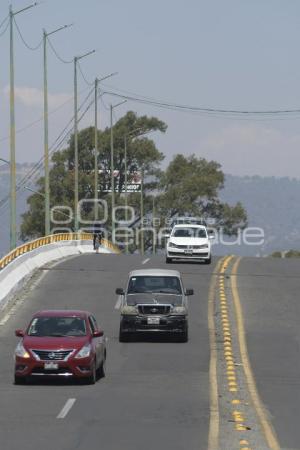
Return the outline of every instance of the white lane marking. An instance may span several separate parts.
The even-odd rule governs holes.
[[[143,265],[147,263],[150,259],[151,258],[149,258],[145,259],[142,263]]]
[[[61,419],[65,418],[68,413],[74,404],[76,400],[75,398],[69,398],[66,403],[60,412],[57,417],[57,419]]]
[[[122,300],[122,296],[119,296],[116,303],[114,308],[115,310],[119,310],[121,308]]]

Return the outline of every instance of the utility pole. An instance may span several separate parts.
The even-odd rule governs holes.
[[[37,5],[37,3],[33,4],[15,12],[13,12],[12,5],[10,5],[9,10],[10,32],[10,249],[13,250],[16,246],[17,239],[16,220],[16,154],[15,131],[15,106],[14,83],[14,52],[13,29],[14,16],[27,10]]]
[[[44,28],[43,31],[43,50],[44,84],[44,161],[45,183],[45,236],[48,236],[50,233],[50,193],[49,170],[49,152],[48,129],[48,91],[47,68],[47,37],[64,29],[72,25],[65,25],[49,33],[48,34]]]
[[[98,169],[99,171],[98,164],[99,149],[98,146],[98,91],[99,83],[117,74],[119,72],[114,72],[100,79],[99,80],[96,76],[95,83],[95,118],[95,126],[94,124],[95,132],[95,138],[94,136],[95,143],[95,147],[94,168],[94,196],[96,208],[95,218],[98,219]]]
[[[114,243],[115,225],[114,220],[115,198],[115,194],[114,173],[114,148],[113,127],[113,109],[114,109],[123,104],[126,103],[126,100],[123,101],[115,105],[110,104],[110,121],[111,131],[110,136],[111,158],[111,166],[110,170],[111,174],[111,205],[112,211],[111,209],[112,230],[112,240]]]
[[[78,230],[78,214],[79,192],[78,181],[79,177],[78,160],[78,99],[77,76],[77,65],[78,61],[96,52],[93,50],[83,55],[74,57],[74,186],[74,228],[76,233]]]
[[[141,223],[141,254],[144,255],[144,236],[143,225],[144,207],[144,200],[143,196],[144,186],[144,169],[142,166],[141,173],[141,182],[140,201],[140,205]]]
[[[78,210],[77,212],[78,204],[78,102],[77,95],[78,91],[77,86],[77,57],[74,57],[74,184],[75,182],[74,191],[74,229],[76,233],[78,230]]]
[[[127,212],[128,204],[128,187],[127,158],[127,145],[128,137],[138,132],[144,130],[140,127],[139,127],[124,135],[124,158],[125,182],[125,220],[127,223],[128,219],[128,210]],[[128,253],[128,237],[126,233],[126,239],[125,252]]]
[[[95,218],[97,221],[98,217],[98,155],[99,151],[98,146],[98,85],[99,81],[97,77],[96,76],[95,83],[95,122],[94,126],[95,132],[95,139],[94,137],[95,145],[95,149],[94,170],[94,202],[96,210],[95,211]]]
[[[127,197],[128,193],[128,184],[127,165],[127,135],[125,135],[124,140],[124,156],[125,162],[124,160],[125,179],[125,215],[126,227],[128,227],[128,222],[127,224],[128,218],[128,210],[127,212],[128,205],[128,201]],[[126,242],[125,249],[126,255],[128,252],[128,236],[126,232]]]
[[[110,105],[110,119],[111,131],[110,136],[111,156],[111,166],[110,170],[111,174],[111,215],[112,225],[111,223],[112,231],[111,233],[112,237],[112,242],[114,239],[114,233],[115,229],[114,224],[114,208],[115,204],[114,181],[114,153],[113,132],[113,107],[114,106]]]
[[[155,208],[155,197],[153,194],[152,203],[152,219],[153,237],[153,254],[157,253],[156,252],[156,235],[155,218],[155,213],[156,215]]]
[[[140,137],[145,135],[151,132],[151,130],[146,130],[142,127],[139,127],[124,135],[124,160],[125,180],[125,219],[127,223],[128,217],[128,213],[127,209],[128,205],[128,198],[127,200],[128,192],[128,184],[127,163],[127,148],[128,138],[131,136],[136,137]],[[126,253],[128,253],[128,239],[126,236]]]

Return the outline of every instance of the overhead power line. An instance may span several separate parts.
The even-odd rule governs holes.
[[[39,160],[29,171],[18,183],[16,187],[16,191],[18,192],[23,189],[26,184],[30,181],[36,181],[40,176],[40,170],[43,168],[44,158],[42,156]],[[72,133],[73,131],[73,123],[74,117],[72,117],[59,135],[54,141],[49,149],[49,154],[53,154],[54,152],[59,150]],[[4,211],[8,207],[9,203],[9,194],[0,200],[0,210]],[[94,103],[94,98],[86,107],[79,118],[77,123],[81,123],[80,122]],[[84,106],[87,102],[93,93],[93,89],[92,88],[78,109],[80,112]],[[69,129],[67,128],[72,127]]]
[[[0,24],[0,28],[2,28],[2,27],[8,19],[9,17],[9,15],[7,15],[2,21]]]
[[[16,130],[16,134],[22,133],[23,132],[31,128],[44,120],[44,116],[42,116],[37,119]],[[74,99],[74,96],[72,96],[56,108],[50,111],[49,112],[49,116],[55,113],[61,109],[67,104]],[[1,138],[0,139],[0,143],[6,141],[10,140],[10,136],[6,136]],[[80,90],[80,94],[85,92],[87,89],[88,88],[84,88],[81,92]]]
[[[59,61],[65,64],[71,64],[73,61],[73,59],[69,60],[67,60],[61,57],[55,48],[50,39],[48,35],[47,38],[47,40],[52,51],[56,57]]]
[[[34,51],[38,50],[41,46],[43,42],[43,38],[36,46],[30,46],[26,41],[24,38],[20,29],[15,18],[16,17],[13,17],[14,23],[16,27],[18,33],[23,43],[29,50]]]
[[[5,34],[9,26],[9,22],[8,17],[10,16],[7,16],[6,19],[4,19],[0,25],[0,30],[4,24],[5,25],[6,20],[7,22],[7,23],[3,31],[1,31],[0,36],[1,37]]]
[[[300,108],[294,109],[285,109],[263,110],[241,110],[233,109],[217,108],[197,106],[186,105],[169,102],[163,100],[159,100],[148,97],[142,96],[138,94],[125,94],[119,93],[121,90],[118,90],[119,92],[111,91],[104,91],[105,94],[135,102],[146,104],[157,107],[161,108],[174,110],[194,113],[217,114],[221,115],[242,116],[264,116],[283,115],[300,114]]]
[[[93,86],[94,84],[94,82],[92,82],[88,81],[83,71],[79,61],[78,60],[78,64],[77,62],[79,69],[80,73],[83,79],[88,86]]]

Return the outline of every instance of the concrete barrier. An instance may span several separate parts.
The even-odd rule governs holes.
[[[86,253],[95,253],[90,240],[88,241],[62,241],[44,245],[21,255],[16,258],[0,271],[0,310],[4,308],[7,302],[24,284],[31,277],[35,270],[45,265],[45,264],[71,256]],[[115,253],[112,249],[105,247],[100,247],[98,252],[105,253]]]

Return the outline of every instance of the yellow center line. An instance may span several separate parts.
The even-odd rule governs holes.
[[[274,430],[269,420],[262,402],[259,395],[250,362],[246,340],[243,313],[237,286],[237,272],[241,258],[238,258],[232,269],[231,286],[237,324],[238,339],[243,367],[249,390],[252,400],[254,406],[267,442],[270,449],[273,450],[280,450],[280,446]]]
[[[208,450],[219,450],[219,401],[218,392],[217,369],[217,354],[216,331],[214,316],[215,308],[215,299],[217,283],[217,276],[213,275],[211,279],[208,298],[208,323],[210,343],[210,362],[209,369],[210,391],[210,416],[208,440]],[[229,257],[226,257],[219,260],[219,261],[214,272],[219,275],[222,263],[226,261]]]

